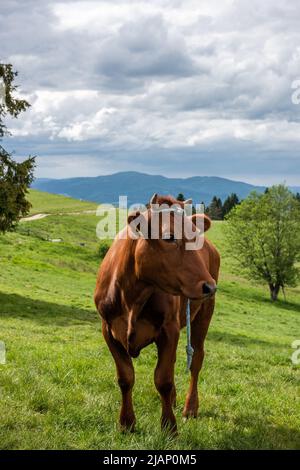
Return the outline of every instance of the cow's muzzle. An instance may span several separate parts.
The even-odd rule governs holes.
[[[214,283],[204,283],[202,289],[204,295],[207,295],[211,296],[215,294],[217,290],[217,285]]]

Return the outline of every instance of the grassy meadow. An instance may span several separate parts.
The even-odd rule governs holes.
[[[96,210],[98,204],[91,202],[78,200],[68,197],[64,197],[59,195],[46,193],[46,198],[44,192],[35,190],[29,190],[29,198],[31,202],[32,206],[30,211],[30,215],[42,213],[53,214],[74,213],[79,212]]]
[[[16,232],[0,236],[0,340],[6,344],[6,365],[0,365],[0,449],[295,449],[300,447],[300,366],[291,364],[292,342],[300,337],[300,287],[287,290],[287,302],[282,299],[275,304],[271,304],[266,287],[243,279],[225,249],[222,222],[215,222],[208,235],[222,254],[222,266],[216,309],[206,343],[206,357],[200,380],[201,401],[199,418],[183,422],[181,415],[189,378],[185,371],[185,335],[182,331],[177,357],[176,380],[178,397],[176,411],[180,436],[174,439],[159,430],[160,401],[153,382],[153,375],[156,359],[156,350],[154,346],[147,347],[135,361],[136,379],[134,394],[137,428],[135,433],[120,434],[117,423],[120,395],[115,378],[114,363],[101,335],[100,321],[93,304],[93,293],[98,266],[101,261],[98,254],[99,243],[95,231],[98,217],[85,211],[94,210],[97,205],[31,190],[30,197],[33,203],[32,214],[43,213],[52,214],[44,219],[21,223]],[[63,238],[63,243],[52,243],[46,238]]]

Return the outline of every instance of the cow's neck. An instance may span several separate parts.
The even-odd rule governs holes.
[[[125,303],[126,309],[129,313],[130,322],[134,323],[143,307],[154,291],[154,287],[144,282],[137,278],[135,270],[135,257],[136,241],[129,239],[127,245],[124,250],[124,256],[121,257],[121,263],[119,267],[118,284],[119,282],[123,297],[123,302]]]

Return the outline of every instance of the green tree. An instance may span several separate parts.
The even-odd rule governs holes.
[[[300,204],[300,194],[298,191],[295,196],[295,198]]]
[[[228,196],[224,202],[223,207],[223,219],[236,205],[240,203],[238,196],[235,194],[237,193],[233,193],[229,196]]]
[[[181,202],[184,202],[186,200],[184,195],[183,193],[179,193],[176,199]],[[196,213],[196,209],[194,205],[192,205],[192,214],[195,214]]]
[[[227,217],[227,223],[225,227],[227,242],[229,249],[239,264],[251,278],[265,282],[269,287],[271,297],[273,301],[277,300],[280,289],[286,286],[295,286],[299,277],[299,269],[296,264],[300,257],[300,206],[286,186],[280,185],[269,188],[265,194],[252,193],[239,205],[235,206]]]
[[[207,213],[211,219],[216,220],[222,220],[223,218],[223,207],[221,199],[216,196],[214,196],[208,208]]]
[[[3,233],[14,228],[21,217],[26,215],[30,208],[30,204],[26,198],[28,188],[33,180],[33,173],[35,165],[35,158],[31,157],[20,163],[16,162],[8,152],[0,144],[0,232]],[[4,122],[4,118],[8,115],[16,119],[20,113],[29,107],[29,103],[25,100],[15,98],[13,94],[17,88],[14,82],[17,72],[13,71],[12,64],[0,64],[0,143],[5,135],[10,135]]]
[[[185,197],[184,197],[183,193],[179,193],[176,199],[179,201],[184,202],[185,201]]]

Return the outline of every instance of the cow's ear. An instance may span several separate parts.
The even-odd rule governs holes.
[[[131,232],[134,236],[141,236],[141,234],[144,238],[148,238],[148,223],[144,216],[139,210],[132,212],[128,215],[127,221]]]
[[[211,219],[205,214],[194,214],[190,217],[192,218],[192,222],[197,226],[204,218],[204,232],[206,232],[211,226]],[[198,222],[197,220],[198,218]]]
[[[150,205],[155,204],[156,204],[158,195],[157,193],[154,193],[151,198],[149,202]]]
[[[183,200],[183,205],[191,205],[193,201],[192,201],[191,197],[190,199],[188,199],[184,201]]]

